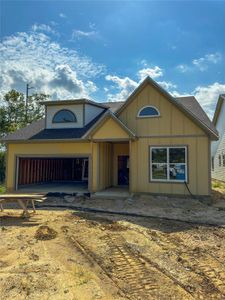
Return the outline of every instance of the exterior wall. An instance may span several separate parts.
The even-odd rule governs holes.
[[[16,156],[45,156],[69,156],[82,155],[91,156],[91,147],[90,143],[67,143],[60,143],[32,143],[26,144],[8,144],[7,159],[7,164],[6,185],[7,191],[11,191],[15,189],[16,177]]]
[[[98,190],[101,190],[106,188],[112,186],[112,171],[111,173],[112,167],[112,145],[109,143],[102,142],[100,143],[99,144],[99,170],[98,174],[99,178],[98,186]]]
[[[85,104],[85,119],[84,123],[85,125],[87,124],[96,117],[103,111],[103,108],[97,107],[93,105],[87,104]]]
[[[138,136],[138,140],[131,143],[130,156],[130,190],[133,192],[144,192],[164,194],[189,194],[184,183],[178,183],[150,182],[150,162],[149,147],[163,145],[168,146],[183,145],[188,147],[188,156],[187,160],[188,166],[188,185],[191,192],[197,195],[208,195],[210,192],[210,158],[209,140],[204,131],[200,128],[154,87],[149,84],[139,92],[136,96],[118,116],[124,124],[134,132]],[[138,110],[147,105],[155,106],[160,111],[160,116],[151,118],[137,118]]]
[[[57,105],[51,106],[53,105],[47,106],[46,107],[46,128],[78,128],[83,127],[84,117],[83,118],[84,112],[84,105],[82,104],[76,104],[72,105]],[[75,123],[52,123],[52,120],[56,112],[57,112],[63,109],[67,109],[72,111],[75,115],[77,119],[77,122]]]
[[[223,100],[223,102],[218,119],[216,125],[216,129],[218,130],[219,134],[219,140],[215,141],[212,142],[212,148],[211,146],[212,156],[215,156],[219,146],[221,143],[222,139],[224,139],[225,129],[225,100]]]
[[[132,142],[130,158],[131,174],[130,188],[132,192],[144,192],[162,194],[174,194],[187,195],[188,191],[184,183],[178,183],[150,182],[150,157],[149,150],[150,146],[170,146],[174,145],[187,146],[188,156],[187,162],[188,174],[188,186],[192,194],[199,195],[208,195],[210,192],[210,172],[209,174],[210,166],[209,156],[210,154],[209,141],[207,137],[194,137],[174,138],[140,138],[138,141]]]
[[[111,118],[110,118],[105,121],[105,123],[93,134],[92,138],[98,140],[104,140],[109,139],[107,140],[118,139],[129,139],[129,135],[118,125],[116,121]]]
[[[193,122],[174,105],[168,101],[169,100],[151,85],[147,85],[125,109],[118,116],[124,124],[138,136],[141,137],[147,136],[184,135],[205,135],[204,131],[200,128]],[[137,118],[138,110],[147,105],[155,106],[160,112],[160,117],[148,118]]]
[[[225,164],[223,164],[223,155],[225,155],[225,133],[224,133],[220,140],[220,144],[219,144],[217,149],[214,155],[214,170],[212,170],[212,178],[223,181],[225,182]],[[219,166],[219,155],[221,155],[221,166]]]
[[[114,144],[113,145],[113,170],[112,168],[113,174],[113,186],[117,186],[118,184],[118,156],[124,155],[128,155],[129,157],[129,143],[116,143]]]

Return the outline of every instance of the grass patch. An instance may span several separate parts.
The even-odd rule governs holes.
[[[0,194],[4,193],[6,190],[5,186],[2,184],[0,184]]]
[[[212,180],[212,184],[213,196],[215,199],[224,199],[225,201],[225,182],[223,182],[216,180]]]

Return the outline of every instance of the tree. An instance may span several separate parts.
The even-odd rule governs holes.
[[[44,115],[44,107],[39,103],[42,101],[47,100],[50,96],[40,93],[41,94],[36,93],[28,97],[27,114],[26,118],[26,108],[24,96],[23,94],[13,89],[4,95],[3,104],[0,108],[0,137],[3,137],[12,132],[27,125],[34,121],[41,119]]]
[[[26,113],[26,107],[24,95],[16,90],[12,89],[12,90],[5,94],[4,99],[3,97],[3,102],[0,102],[0,139],[20,128],[24,127],[29,124],[44,117],[44,108],[42,104],[41,106],[39,102],[47,100],[49,96],[41,93],[37,93],[29,96],[28,100],[27,111],[27,116]],[[5,149],[4,145],[0,143],[0,182],[4,181],[5,173]]]

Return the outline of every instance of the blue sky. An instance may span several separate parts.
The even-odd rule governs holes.
[[[225,92],[225,1],[80,1],[1,1],[1,41],[0,52],[1,56],[0,93],[3,94],[12,87],[24,92],[26,82],[31,81],[37,92],[45,92],[51,95],[52,99],[65,99],[85,96],[98,101],[115,101],[124,100],[141,81],[145,76],[149,75],[175,96],[191,94],[195,96],[211,117],[219,94]]]

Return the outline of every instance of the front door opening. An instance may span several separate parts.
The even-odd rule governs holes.
[[[129,156],[125,155],[121,155],[123,156],[118,156],[118,185],[129,185]]]

